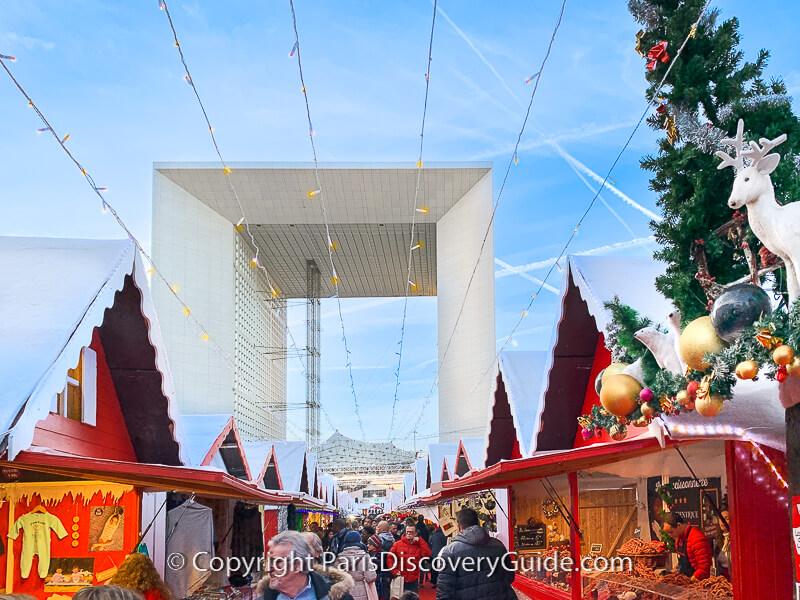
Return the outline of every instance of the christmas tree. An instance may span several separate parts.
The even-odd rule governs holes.
[[[664,220],[650,223],[661,248],[654,256],[668,264],[667,273],[657,280],[657,288],[680,308],[684,324],[707,313],[716,285],[729,283],[748,275],[750,264],[756,266],[761,246],[741,218],[739,228],[727,226],[735,216],[727,204],[734,177],[733,169],[717,170],[720,161],[713,152],[729,149],[721,144],[721,139],[734,137],[738,119],[744,118],[747,140],[788,134],[788,140],[778,150],[783,157],[772,178],[778,200],[784,203],[800,198],[796,159],[800,145],[800,125],[792,110],[785,84],[779,79],[763,80],[769,52],[762,49],[752,63],[743,60],[736,17],[718,24],[719,11],[709,9],[693,29],[706,0],[629,0],[629,9],[643,29],[637,36],[637,49],[647,60],[648,99],[658,105],[658,109],[647,121],[652,128],[666,130],[666,136],[658,141],[659,153],[642,158],[641,167],[652,172],[651,187],[657,194]],[[673,65],[660,92],[656,90],[669,65]],[[679,58],[674,58],[688,33],[692,32]],[[776,288],[783,289],[782,274],[777,273]]]

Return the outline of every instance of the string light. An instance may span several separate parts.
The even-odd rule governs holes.
[[[398,343],[398,355],[397,367],[395,371],[395,386],[388,439],[391,440],[394,429],[397,405],[399,398],[400,375],[402,363],[403,349],[405,334],[405,326],[407,317],[409,289],[416,291],[418,286],[411,280],[412,258],[414,250],[422,247],[420,243],[415,243],[416,213],[427,214],[429,210],[425,207],[417,207],[419,194],[423,164],[424,135],[430,86],[430,77],[437,8],[437,0],[433,0],[433,9],[428,54],[427,68],[425,76],[425,91],[420,131],[420,137],[418,158],[416,162],[417,173],[413,204],[414,209],[411,213],[411,219],[410,236],[407,267],[407,276],[408,284],[405,288],[403,312],[400,330],[400,339]]]
[[[414,429],[418,427],[422,420],[438,383],[438,379],[449,352],[465,307],[469,291],[481,262],[481,257],[492,229],[494,220],[511,168],[514,163],[514,157],[517,153],[531,112],[532,107],[541,79],[541,75],[548,60],[557,34],[560,28],[567,0],[562,0],[561,8],[544,57],[540,67],[536,74],[534,86],[523,122],[517,138],[513,152],[509,159],[508,165],[496,199],[478,255],[478,259],[475,264],[463,295],[463,299],[448,340],[441,355],[433,382],[416,422]],[[492,368],[497,359],[497,354],[492,363],[472,391],[474,392],[487,372]],[[517,325],[523,321],[521,316],[518,320]]]
[[[536,73],[525,80],[525,84],[531,83],[531,82],[539,76],[539,73]]]
[[[64,138],[61,141],[62,144],[66,142],[69,139],[70,135],[71,134],[66,134]]]
[[[412,252],[414,250],[420,249],[423,247],[423,243],[422,242],[418,242],[418,243],[411,247]]]
[[[192,77],[177,35],[173,20],[165,0],[160,0],[159,8],[165,12],[174,41],[174,45],[178,50],[179,56],[187,78],[192,84],[192,88],[206,124],[216,153],[219,159],[231,192],[237,204],[241,216],[235,227],[237,231],[245,230],[250,239],[252,246],[256,248],[256,255],[258,255],[258,247],[255,238],[250,229],[250,225],[237,192],[232,176],[232,170],[224,161],[206,110]],[[259,269],[264,276],[267,285],[273,298],[277,299],[280,294],[279,290],[273,286],[269,273],[263,265],[259,265]],[[286,420],[282,415],[272,412],[268,407],[264,408],[280,423],[289,427],[294,427],[302,436],[305,432]],[[284,321],[284,330],[291,341],[292,348],[298,348],[290,328]],[[228,355],[223,353],[220,346],[219,351],[225,358],[228,363],[228,368],[234,370],[235,365]],[[301,370],[305,373],[305,367],[298,356],[301,366]],[[216,343],[212,338],[212,342],[218,347]]]
[[[747,434],[744,435],[746,439],[758,453],[770,469],[782,487],[786,489],[789,489],[789,484],[780,472],[777,467],[761,448],[760,445]]]
[[[37,131],[36,130],[37,135],[51,130],[50,127],[45,127],[43,128],[38,128]]]
[[[561,270],[558,262],[566,253],[569,246],[577,233],[577,228],[583,223],[605,187],[622,156],[627,149],[636,133],[652,108],[653,103],[648,100],[645,109],[619,152],[609,168],[599,188],[578,221],[576,228],[567,240],[554,264]],[[691,28],[689,32],[670,63],[652,96],[657,99],[673,67],[682,53],[692,34]],[[492,362],[481,376],[478,384],[473,388],[473,392],[477,389],[480,383],[492,369],[508,343],[508,341],[522,323],[521,317],[512,329],[507,339],[498,350]],[[698,16],[692,27],[696,28],[699,24],[708,7],[710,0],[706,0],[699,12]],[[553,271],[553,267],[551,267],[540,284],[537,292],[542,290]],[[530,309],[533,301],[533,297],[526,308]],[[458,322],[457,318],[453,333]]]
[[[190,315],[190,309],[186,306],[184,306],[183,311],[186,316]]]
[[[104,199],[102,202],[102,212],[103,214],[107,214],[108,212],[108,206]]]
[[[321,193],[321,189],[316,189],[318,190],[310,190],[308,193],[308,197],[314,197]]]
[[[291,51],[288,56],[291,58],[293,57],[298,47],[298,43],[296,41],[295,44],[293,46]]]
[[[258,267],[259,265],[259,261],[258,256],[254,256],[251,260],[251,265],[254,267]]]
[[[311,146],[313,159],[315,180],[320,196],[319,202],[322,212],[326,235],[330,240],[330,228],[325,201],[319,174],[319,165],[314,137],[315,133],[312,123],[309,101],[303,71],[296,13],[293,0],[289,0],[292,17],[292,23],[295,36],[296,53],[298,70],[300,81],[302,87],[306,113],[309,129],[309,141]],[[362,440],[366,438],[363,424],[360,413],[360,408],[356,392],[352,366],[351,355],[345,329],[339,290],[339,281],[333,261],[333,248],[328,245],[328,255],[331,271],[333,275],[332,279],[338,311],[342,337],[346,358],[346,367],[350,381],[350,386],[355,408],[355,414],[361,433]]]
[[[127,226],[117,212],[105,199],[102,194],[103,188],[98,187],[87,171],[78,161],[64,144],[66,138],[60,138],[39,108],[2,61],[0,61],[0,65],[35,112],[45,126],[45,131],[49,131],[65,153],[86,179],[93,192],[99,196],[105,209],[112,214],[119,225],[125,232],[138,251],[151,266],[145,272],[152,278],[155,274],[168,287],[179,304],[186,310],[187,306],[178,295],[178,284],[171,285],[158,268],[153,260],[133,233]],[[189,316],[188,323],[192,328],[203,330],[202,340],[211,343],[212,352],[222,357],[228,369],[233,370],[235,366],[231,358],[208,333],[206,329],[193,317]],[[280,415],[266,409],[278,422],[290,426],[295,426]]]
[[[16,57],[13,56],[0,54],[0,59],[8,60],[8,61],[12,62],[16,62]]]

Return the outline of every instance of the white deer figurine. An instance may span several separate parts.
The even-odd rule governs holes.
[[[786,133],[772,140],[761,138],[758,143],[750,141],[748,150],[743,149],[744,121],[738,120],[736,139],[725,139],[721,143],[733,145],[736,151],[736,159],[723,152],[717,150],[716,155],[724,160],[717,169],[733,166],[736,172],[736,176],[728,203],[729,207],[737,210],[746,204],[749,224],[752,231],[768,250],[782,259],[786,267],[787,283],[790,305],[800,297],[797,266],[800,266],[800,203],[778,204],[775,198],[774,189],[769,175],[778,165],[781,156],[768,152],[787,139]],[[745,167],[744,157],[751,159],[750,166]]]

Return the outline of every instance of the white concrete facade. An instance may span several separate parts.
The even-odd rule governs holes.
[[[490,228],[481,254],[482,243],[492,216],[492,176],[490,171],[462,197],[437,223],[437,278],[438,286],[437,309],[439,373],[439,443],[456,442],[461,438],[483,436],[488,426],[486,409],[491,387],[491,376],[483,376],[495,358],[494,285],[494,258],[493,229]]]
[[[199,322],[203,323],[230,361],[217,355],[211,344],[202,342],[201,332],[191,325],[171,293],[162,285],[152,285],[153,300],[158,312],[174,377],[179,408],[183,414],[234,414],[244,440],[285,439],[286,359],[273,360],[254,346],[285,346],[285,302],[261,303],[254,291],[264,286],[258,274],[248,271],[249,254],[243,251],[240,237],[231,223],[183,189],[156,171],[154,177],[152,256],[164,276],[179,287],[177,292]]]
[[[235,413],[245,439],[285,439],[285,432],[268,415],[267,408],[286,411],[286,362],[267,360],[276,354],[253,353],[258,345],[269,351],[286,347],[285,303],[268,300],[268,286],[259,270],[249,267],[250,242],[234,230],[244,208],[256,246],[272,283],[284,298],[304,298],[306,260],[314,260],[322,273],[322,297],[333,295],[332,279],[319,197],[308,193],[316,187],[311,164],[240,163],[231,165],[239,202],[231,194],[224,174],[216,164],[154,164],[153,257],[168,279],[181,285],[180,295],[237,364],[233,371],[201,344],[167,290],[154,286],[154,299],[161,319],[183,413]],[[320,176],[332,240],[338,245],[334,257],[341,297],[401,296],[405,293],[411,216],[416,217],[416,239],[424,245],[412,254],[411,279],[416,285],[410,296],[438,295],[438,386],[440,442],[484,436],[491,378],[483,376],[495,356],[493,234],[490,226],[493,204],[491,163],[431,163],[422,170],[418,204],[428,212],[413,212],[418,169],[408,164],[365,164],[321,165]]]

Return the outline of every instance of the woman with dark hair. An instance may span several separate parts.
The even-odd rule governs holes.
[[[149,557],[140,553],[131,553],[119,566],[116,573],[109,582],[110,586],[119,586],[140,592],[146,600],[173,600],[173,595],[157,571]],[[84,600],[106,600],[98,598],[87,599]]]

